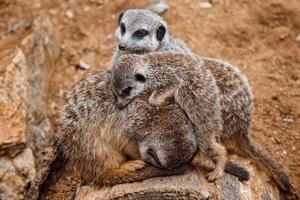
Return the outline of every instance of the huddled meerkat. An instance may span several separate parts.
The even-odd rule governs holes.
[[[221,104],[228,103],[228,107],[230,105],[230,101],[226,101],[225,95],[230,95],[234,97],[234,90],[231,94],[227,94],[227,90],[230,92],[228,84],[234,87],[239,87],[237,83],[231,83],[229,78],[222,83],[220,81],[224,75],[225,69],[229,70],[228,77],[233,76],[240,76],[240,74],[237,69],[228,63],[225,64],[223,61],[205,58],[204,60],[199,56],[192,52],[192,50],[182,41],[173,37],[170,32],[166,21],[161,17],[155,13],[145,9],[130,9],[119,15],[118,24],[115,34],[119,44],[113,58],[113,66],[116,66],[117,59],[124,54],[143,54],[156,51],[173,51],[189,55],[200,64],[207,66],[215,76],[217,83],[221,91]],[[225,130],[229,133],[223,134],[223,137],[231,139],[226,142],[229,148],[230,140],[239,134],[243,135],[243,137],[233,140],[242,148],[237,148],[238,152],[245,151],[262,167],[268,172],[283,191],[291,191],[291,186],[290,179],[277,162],[271,159],[269,155],[262,151],[251,140],[248,133],[239,133],[237,132],[241,129],[236,127],[235,121],[230,121],[231,117],[228,119],[224,118]],[[240,113],[240,115],[250,115],[249,120],[245,122],[242,132],[247,132],[250,122],[251,116],[252,102],[245,114]],[[242,82],[248,91],[249,89],[246,78],[241,75]],[[234,110],[226,110],[229,115],[230,112],[234,112]],[[246,144],[242,145],[237,143],[241,141]],[[232,129],[236,131],[227,131]],[[234,109],[234,106],[230,108]],[[244,117],[245,120],[248,117]]]
[[[111,85],[109,80],[110,74],[105,72],[97,71],[83,79],[74,86],[70,93],[66,104],[61,114],[60,127],[61,134],[57,142],[56,148],[57,150],[47,168],[39,174],[32,183],[31,187],[27,195],[28,200],[39,199],[41,194],[55,173],[60,170],[66,162],[80,171],[84,180],[98,184],[111,185],[142,180],[148,178],[158,176],[176,175],[182,173],[186,170],[187,165],[179,166],[191,160],[198,146],[196,142],[193,126],[184,112],[175,104],[162,107],[154,107],[148,104],[148,99],[150,94],[141,94],[142,97],[135,99],[126,109],[120,110],[117,108],[116,99],[111,89]],[[231,162],[226,163],[225,171],[232,174],[245,181],[249,179],[249,175],[247,171]],[[157,167],[146,165],[141,159]]]
[[[136,55],[134,54],[121,56],[118,61],[112,72],[112,78],[113,90],[122,106],[126,105],[144,91],[153,92],[149,99],[149,103],[156,105],[166,105],[175,100],[181,106],[193,123],[200,123],[198,136],[201,140],[198,144],[200,149],[204,147],[210,147],[204,142],[211,142],[211,131],[219,137],[224,145],[229,149],[233,149],[236,153],[252,157],[260,167],[264,168],[278,185],[281,190],[289,193],[291,189],[290,179],[279,164],[275,161],[251,140],[249,133],[249,129],[253,104],[252,94],[246,77],[236,68],[226,62],[214,59],[204,58],[200,64],[195,60],[187,55],[171,52],[154,52],[142,55]],[[222,118],[214,117],[221,112]],[[223,127],[223,131],[218,131],[220,126]],[[215,130],[211,128],[215,126]]]
[[[153,92],[149,99],[149,103],[158,106],[168,105],[170,100],[174,99],[180,106],[187,115],[195,127],[196,131],[198,145],[201,153],[208,155],[215,161],[216,165],[215,169],[207,175],[208,181],[213,181],[222,177],[224,173],[224,168],[226,160],[226,151],[223,145],[218,142],[216,137],[221,136],[223,122],[222,121],[219,89],[216,84],[216,80],[208,69],[204,68],[195,60],[184,54],[165,52],[155,52],[146,54],[142,56],[136,55],[125,55],[120,57],[112,73],[112,79],[113,91],[117,97],[118,104],[124,107],[142,92],[146,91]]]
[[[109,75],[105,72],[97,71],[77,83],[68,95],[66,104],[61,112],[60,123],[60,128],[54,157],[48,165],[46,170],[43,171],[35,178],[27,195],[27,199],[39,199],[41,193],[46,186],[54,172],[60,168],[66,163],[79,171],[82,177],[83,181],[103,185],[110,185],[143,180],[151,177],[175,175],[185,172],[185,166],[170,170],[147,165],[140,158],[139,149],[133,134],[144,130],[139,128],[144,126],[139,117],[139,113],[146,115],[150,108],[144,107],[145,109],[135,111],[133,116],[129,116],[126,110],[120,111],[115,103],[115,97],[111,91],[108,79]],[[181,157],[172,158],[173,161],[181,164],[190,160],[194,152],[196,142],[190,140],[188,134],[183,134],[177,138],[186,141],[186,146],[180,146],[165,145],[164,148],[173,149],[184,152]],[[184,133],[189,131],[183,114],[177,118],[179,122],[173,125],[180,131]],[[127,133],[122,130],[129,127],[133,123],[135,125],[130,127],[135,130]],[[165,114],[171,116],[170,110]],[[165,157],[167,163],[170,158]],[[137,124],[137,120],[142,123]]]

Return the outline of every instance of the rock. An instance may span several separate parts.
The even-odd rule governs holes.
[[[230,175],[228,175],[226,174],[223,179],[219,180],[217,184],[219,189],[220,189],[221,193],[222,199],[227,200],[239,200],[240,198],[240,184],[238,180]]]
[[[18,171],[21,174],[29,180],[33,178],[35,174],[35,167],[34,158],[32,152],[30,148],[26,148],[26,149],[12,160],[13,163],[15,167]]]
[[[76,197],[76,200],[94,200],[123,199],[137,199],[135,200],[144,199],[197,199],[201,200],[207,199],[212,197],[211,195],[204,186],[198,177],[197,173],[193,171],[180,176],[163,177],[149,179],[141,182],[137,182],[128,184],[116,185],[113,188],[105,187],[99,190],[97,187],[93,187],[85,186],[80,189]]]
[[[167,4],[163,1],[159,1],[161,2],[155,3],[151,6],[151,10],[159,14],[161,14],[167,11],[168,9],[169,11],[169,7],[168,4]]]
[[[299,42],[300,42],[300,34],[298,34],[297,38],[296,36],[296,41]]]
[[[201,2],[198,4],[200,8],[204,9],[208,9],[213,7],[213,5],[209,2]]]
[[[13,172],[10,172],[10,171],[6,173],[5,174],[1,181],[0,186],[0,199],[12,199],[16,200],[19,199],[23,199],[23,192],[24,188],[26,185],[26,183],[22,177],[17,175]]]
[[[22,25],[22,23],[20,22],[17,22],[9,24],[9,26],[7,32],[10,33],[15,33],[19,31]]]
[[[47,114],[47,103],[44,98],[49,76],[54,67],[54,63],[60,52],[60,43],[52,26],[48,18],[36,17],[32,24],[32,33],[28,32],[20,42],[15,46],[0,51],[0,154],[0,199],[23,199],[23,192],[26,185],[35,174],[35,166],[39,167],[44,156],[44,150],[49,145],[52,134],[52,129]],[[33,153],[37,157],[34,159]]]
[[[91,68],[91,66],[89,64],[82,60],[80,60],[79,64],[75,66],[81,69],[85,69],[84,70]]]
[[[16,170],[11,160],[6,157],[0,157],[0,180],[2,180],[4,176],[7,172],[14,172],[15,174]]]
[[[7,56],[12,58],[12,60],[9,64],[0,66],[0,71],[4,71],[0,75],[0,156],[4,155],[8,155],[11,157],[13,157],[19,153],[25,148],[26,136],[26,123],[25,119],[26,115],[26,105],[24,101],[26,93],[26,82],[25,69],[21,67],[22,64],[24,64],[24,56],[21,51],[16,49],[11,51]],[[20,63],[20,67],[15,66],[15,62],[18,60]]]
[[[30,147],[36,157],[37,168],[39,168],[43,157],[45,157],[43,150],[49,145],[51,137],[53,136],[51,125],[47,113],[47,103],[45,100],[46,90],[48,86],[49,76],[54,69],[54,64],[60,53],[60,47],[61,45],[56,32],[48,18],[38,17],[33,21],[33,32],[21,42],[21,48],[26,60],[26,65],[22,67],[26,69],[27,87],[25,99],[26,107],[27,142],[29,148]]]
[[[106,187],[100,188],[96,186],[81,186],[76,193],[76,200],[110,200],[114,199],[125,200],[133,199],[137,200],[150,199],[176,199],[193,200],[195,199],[200,200],[204,199],[243,200],[255,200],[260,199],[269,200],[267,199],[279,200],[279,190],[270,182],[265,173],[258,169],[246,160],[240,161],[242,160],[235,159],[236,162],[243,166],[247,165],[247,169],[250,171],[251,179],[247,182],[241,182],[234,176],[227,174],[221,179],[213,183],[208,182],[205,177],[205,174],[198,170],[193,170],[181,175],[169,177],[160,177],[148,179],[141,182],[138,182],[126,184],[116,185],[112,187]]]
[[[74,14],[72,10],[67,10],[69,11],[66,11],[64,15],[68,18],[72,19],[73,17],[74,19]]]

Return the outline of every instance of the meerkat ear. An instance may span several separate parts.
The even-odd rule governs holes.
[[[118,21],[118,25],[119,25],[124,14],[124,12],[123,12],[119,14]]]
[[[164,38],[166,31],[166,29],[164,25],[160,25],[158,29],[157,28],[157,32],[156,35],[158,40],[160,41]]]
[[[175,90],[170,89],[172,90],[160,91],[156,90],[152,92],[152,93],[148,100],[148,103],[153,106],[165,106],[171,104],[173,104],[175,102],[174,98]]]

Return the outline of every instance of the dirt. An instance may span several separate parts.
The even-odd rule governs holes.
[[[300,190],[300,94],[300,43],[295,40],[300,31],[300,0],[266,0],[262,1],[244,0],[235,1],[226,0],[224,5],[215,0],[212,9],[202,9],[198,6],[199,0],[185,0],[183,1],[168,1],[171,9],[162,16],[169,22],[172,34],[184,40],[199,55],[224,59],[239,67],[243,73],[247,75],[254,94],[255,104],[251,134],[256,142],[265,148],[290,174],[294,185]],[[64,101],[65,94],[75,82],[94,70],[111,66],[110,62],[116,43],[114,36],[118,14],[129,8],[139,8],[147,6],[147,1],[133,1],[119,0],[115,1],[103,0],[73,0],[65,1],[53,0],[34,3],[24,6],[18,1],[11,3],[0,3],[0,28],[6,32],[0,34],[1,40],[0,50],[4,45],[12,45],[28,31],[26,27],[26,20],[30,21],[34,14],[42,13],[50,16],[51,20],[57,28],[63,40],[62,54],[52,75],[51,86],[49,90],[49,115],[55,128],[57,124],[57,115]],[[17,21],[22,24],[21,28],[14,33],[7,32],[9,26]],[[76,67],[81,59],[93,66],[87,70],[82,70]],[[25,6],[35,7],[29,12],[24,12]],[[66,14],[71,12],[74,16]],[[54,192],[60,189],[55,188]]]

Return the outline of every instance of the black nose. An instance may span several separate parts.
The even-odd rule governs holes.
[[[125,51],[126,47],[124,44],[119,44],[119,50],[124,51]]]

